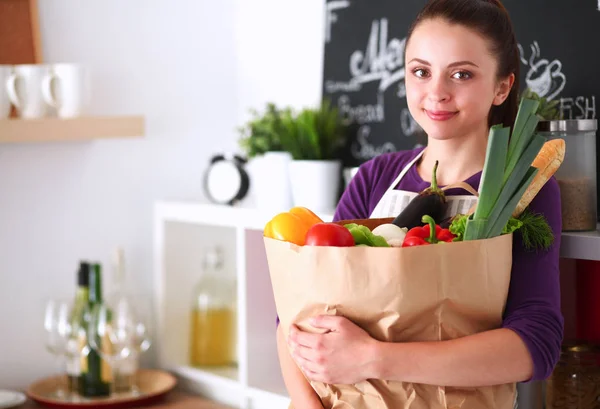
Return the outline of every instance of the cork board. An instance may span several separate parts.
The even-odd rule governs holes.
[[[23,64],[42,63],[41,43],[39,29],[39,17],[38,13],[37,0],[0,0],[0,64]]]

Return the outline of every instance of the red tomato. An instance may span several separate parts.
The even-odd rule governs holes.
[[[310,228],[307,233],[305,243],[306,245],[319,246],[324,246],[347,247],[355,245],[354,238],[348,229],[343,226],[333,223],[317,223]]]

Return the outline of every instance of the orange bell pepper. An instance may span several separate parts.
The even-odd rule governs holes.
[[[323,220],[316,215],[316,214],[306,207],[297,206],[290,209],[288,212],[299,216],[303,219],[308,222],[312,225],[323,222]]]
[[[264,229],[263,236],[279,240],[289,242],[302,246],[305,244],[306,236],[309,229],[314,225],[323,221],[317,215],[308,209],[303,207],[294,207],[287,212],[279,213],[268,222]]]

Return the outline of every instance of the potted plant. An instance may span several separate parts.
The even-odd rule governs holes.
[[[281,146],[292,155],[289,171],[294,206],[304,206],[319,211],[332,211],[336,208],[341,177],[341,151],[345,142],[346,131],[338,111],[326,100],[317,108],[305,108],[296,114],[289,110],[282,113],[281,120],[283,127],[280,137]]]
[[[251,119],[237,130],[240,134],[238,145],[249,160],[250,188],[258,208],[271,210],[288,210],[292,205],[292,199],[289,175],[289,164],[291,160],[291,154],[282,147],[280,136],[284,129],[281,116],[286,115],[290,112],[289,108],[281,110],[274,103],[267,103],[264,113],[260,113],[254,109],[250,109]]]
[[[539,106],[536,113],[542,121],[559,120],[563,119],[562,116],[559,105],[560,100],[549,100],[544,97],[540,97],[537,93],[528,88],[526,88],[521,95],[519,99],[530,99],[535,100],[539,102]]]

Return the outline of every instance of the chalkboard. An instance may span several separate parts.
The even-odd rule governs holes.
[[[351,130],[343,158],[345,167],[356,166],[381,153],[412,148],[426,142],[425,136],[408,111],[404,90],[404,46],[407,29],[427,0],[330,0],[325,3],[325,43],[324,50],[323,97],[331,100],[338,108]],[[514,24],[521,53],[521,90],[528,86],[542,96],[559,101],[565,119],[595,119],[600,89],[600,0],[503,0]]]

